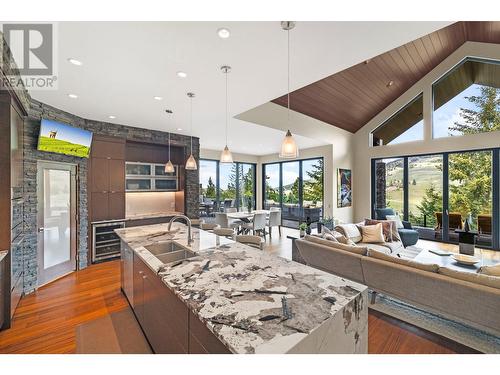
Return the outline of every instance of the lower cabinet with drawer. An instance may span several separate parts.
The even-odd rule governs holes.
[[[187,307],[163,282],[160,277],[147,266],[138,255],[133,253],[133,302],[132,306],[136,317],[150,345],[155,353],[164,354],[182,354],[191,353],[195,354],[216,353],[231,353]]]

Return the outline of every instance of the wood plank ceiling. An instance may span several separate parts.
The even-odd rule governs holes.
[[[466,21],[455,23],[401,46],[299,89],[290,93],[290,109],[354,133],[440,63],[466,41],[471,41],[491,43],[500,43],[500,22]],[[285,95],[271,101],[277,104],[287,107],[287,97]]]

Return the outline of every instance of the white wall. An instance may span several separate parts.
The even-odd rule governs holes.
[[[243,120],[278,129],[284,132],[288,129],[294,134],[322,141],[326,145],[306,149],[300,148],[300,142],[298,145],[300,149],[299,159],[318,157],[324,157],[325,163],[325,216],[332,216],[346,222],[351,222],[353,218],[353,207],[337,208],[336,200],[337,184],[336,178],[337,168],[353,169],[353,162],[351,146],[353,134],[347,131],[294,111],[290,111],[290,119],[288,119],[287,109],[274,103],[267,103],[241,114],[237,118]],[[278,154],[259,156],[259,164],[284,160],[278,158]],[[262,204],[262,192],[260,187],[258,191],[258,204]],[[262,168],[261,165],[258,169],[259,182],[261,180]],[[353,170],[353,185],[356,185],[356,174]]]
[[[467,56],[495,59],[500,59],[500,45],[474,42],[466,42],[435,68],[371,120],[355,134],[353,139],[354,163],[353,173],[356,177],[353,187],[354,216],[355,222],[371,215],[371,160],[375,158],[422,154],[431,153],[500,147],[500,132],[495,132],[463,136],[432,139],[432,84]],[[423,93],[424,140],[376,147],[370,147],[370,133],[377,127],[421,92]]]
[[[257,163],[258,163],[258,156],[238,153],[232,153],[234,162]],[[219,160],[221,155],[222,150],[218,150],[200,149],[200,158],[205,159]]]

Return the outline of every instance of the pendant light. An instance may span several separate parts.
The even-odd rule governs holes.
[[[222,152],[221,154],[220,161],[222,163],[233,163],[233,160],[231,152],[228,147],[227,145],[228,135],[228,73],[230,72],[231,68],[230,66],[225,65],[221,67],[221,71],[226,75],[225,81],[226,97],[225,101],[226,101],[225,127],[225,134],[226,140],[225,147]]]
[[[173,173],[175,172],[175,168],[171,161],[171,133],[169,130],[168,137],[168,161],[165,165],[164,171],[166,172],[164,173]],[[172,111],[167,109],[165,113],[170,114],[174,113]]]
[[[297,145],[289,129],[288,129],[285,136],[284,140],[282,142],[281,149],[279,155],[280,158],[286,158],[288,159],[297,158],[299,154],[299,150]],[[287,104],[287,108],[288,124],[290,124],[290,30],[295,27],[295,22],[291,21],[282,21],[281,26],[283,30],[287,31],[287,73],[288,79]]]
[[[197,170],[197,164],[195,159],[193,155],[193,151],[192,122],[192,100],[195,95],[195,94],[190,92],[186,94],[190,99],[190,128],[191,148],[190,155],[186,162],[185,169],[188,170]]]

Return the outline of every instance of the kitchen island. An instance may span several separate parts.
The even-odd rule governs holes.
[[[122,241],[122,263],[122,287],[154,351],[164,353],[367,353],[367,324],[368,314],[366,286],[244,245],[193,227],[194,242],[188,246],[186,225],[175,223],[169,233],[166,224],[120,229],[116,231]],[[178,248],[189,249],[192,255],[188,258],[167,263],[147,249],[157,244],[170,242]]]

